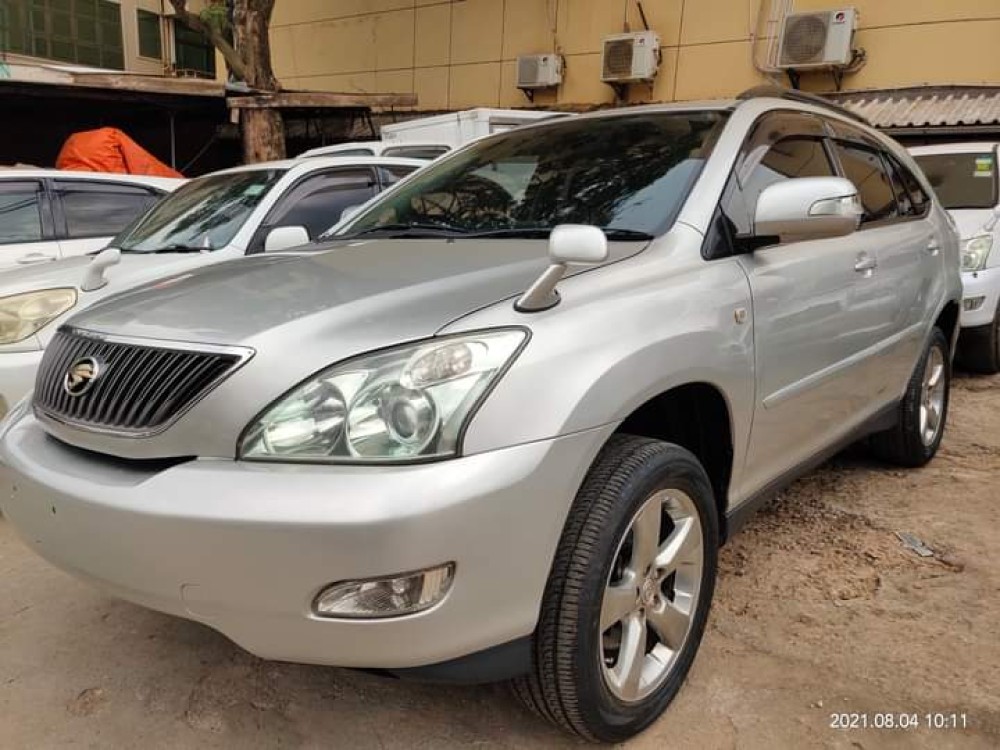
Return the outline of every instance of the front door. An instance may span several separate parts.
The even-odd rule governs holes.
[[[755,413],[746,457],[744,490],[748,494],[763,488],[767,480],[787,473],[838,439],[856,418],[858,403],[857,360],[865,335],[863,318],[857,314],[857,297],[867,282],[865,250],[849,237],[776,244],[741,255],[739,259],[749,279],[752,294],[755,337],[756,395]],[[742,174],[742,197],[750,215],[763,188],[782,180],[803,177],[835,176],[837,172],[822,127],[807,134],[785,131]]]

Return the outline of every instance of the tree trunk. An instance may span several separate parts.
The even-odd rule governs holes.
[[[240,110],[244,162],[248,164],[285,158],[285,133],[283,120],[280,112],[275,109],[248,109]]]
[[[280,86],[272,71],[269,38],[269,26],[275,0],[235,0],[233,22],[234,47],[239,51],[244,63],[246,83],[252,88],[267,91],[278,91]],[[244,159],[248,163],[286,158],[284,125],[280,112],[276,110],[253,110],[245,109],[240,111]]]

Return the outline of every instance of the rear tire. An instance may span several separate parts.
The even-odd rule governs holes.
[[[906,467],[916,468],[925,465],[934,457],[940,445],[946,425],[952,375],[949,343],[941,329],[935,328],[925,350],[909,382],[906,392],[898,410],[896,426],[871,436],[870,445],[875,455],[884,461]]]
[[[959,340],[959,345],[956,359],[959,366],[963,369],[973,373],[991,375],[1000,372],[1000,307],[998,307],[991,324],[962,330]]]
[[[534,639],[533,670],[513,683],[514,694],[535,713],[588,741],[619,742],[642,731],[661,715],[678,692],[692,664],[704,631],[715,583],[719,537],[717,511],[709,478],[695,456],[679,446],[635,436],[613,435],[594,462],[572,506],[557,551],[545,593]]]

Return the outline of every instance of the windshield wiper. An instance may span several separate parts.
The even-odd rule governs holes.
[[[342,235],[332,235],[328,239],[351,239],[359,237],[385,233],[390,238],[449,237],[468,234],[466,230],[448,225],[442,224],[413,222],[378,225],[354,233]]]
[[[469,238],[530,238],[547,239],[552,231],[551,227],[514,227],[510,228],[483,231],[469,234]],[[654,236],[644,232],[635,230],[614,228],[601,228],[609,241],[645,241],[652,240]]]

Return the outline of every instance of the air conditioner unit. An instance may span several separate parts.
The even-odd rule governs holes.
[[[607,83],[620,84],[652,81],[656,76],[660,60],[660,40],[658,35],[651,31],[642,31],[621,34],[605,37],[603,43],[601,80]]]
[[[852,42],[857,20],[857,12],[851,8],[824,11],[788,13],[784,20],[781,33],[778,64],[778,68],[800,70],[843,67],[851,64],[854,55]]]
[[[552,53],[548,54],[522,55],[517,57],[517,88],[522,89],[535,89],[555,87],[562,83],[562,57],[557,54]]]

